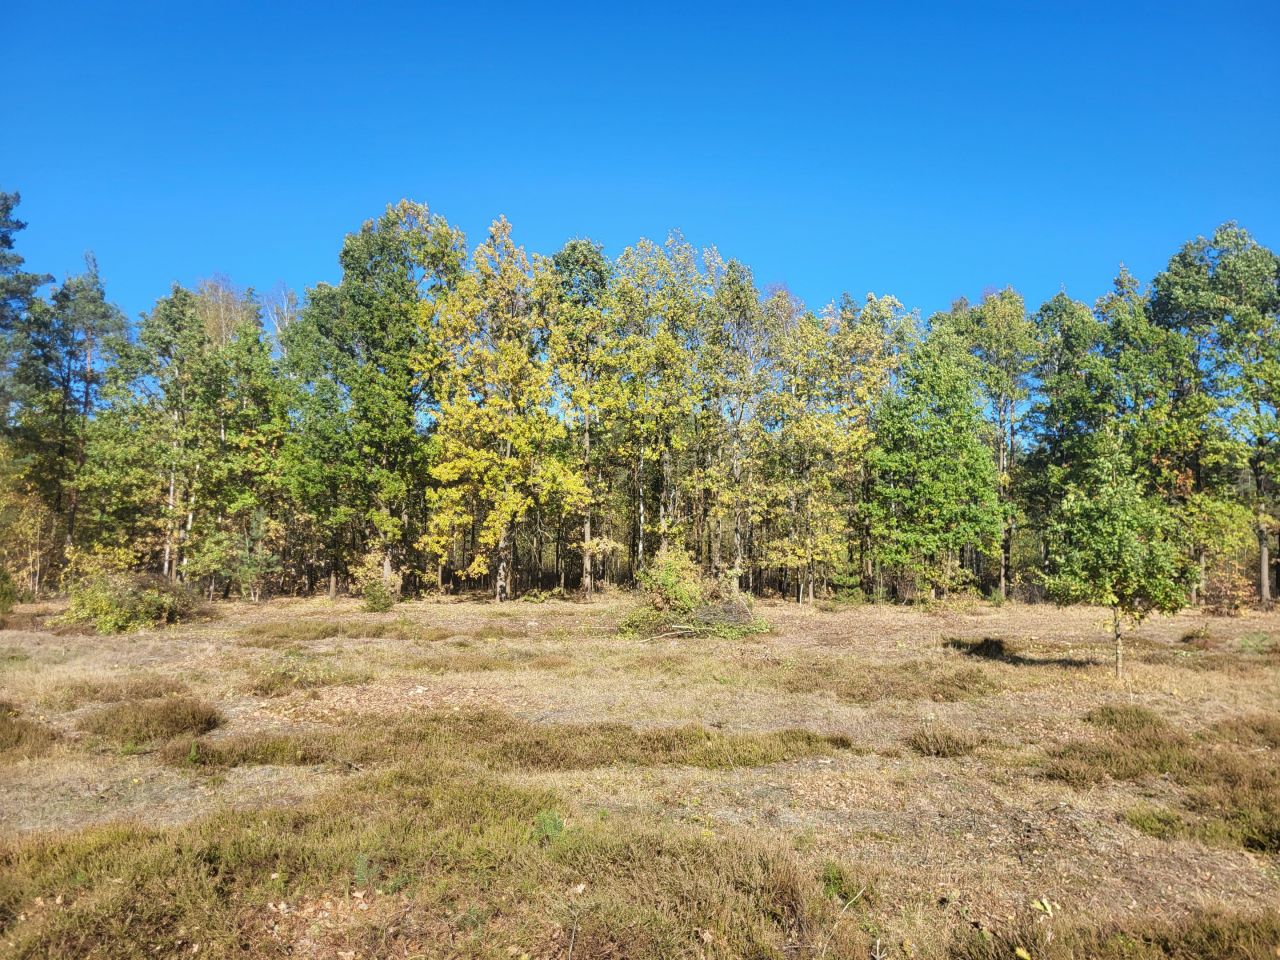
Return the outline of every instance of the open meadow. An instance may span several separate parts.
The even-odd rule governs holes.
[[[1147,621],[1131,642],[1125,681],[1114,678],[1105,610],[1010,604],[938,608],[758,606],[773,631],[743,640],[630,638],[616,631],[632,600],[617,592],[595,603],[415,601],[386,614],[363,613],[355,600],[215,604],[190,625],[102,637],[47,623],[56,606],[20,605],[0,631],[0,826],[0,955],[19,957],[531,957],[1278,957],[1280,922],[1280,614],[1211,618],[1193,612]]]

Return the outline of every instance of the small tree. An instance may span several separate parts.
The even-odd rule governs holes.
[[[1049,596],[1058,604],[1087,603],[1103,605],[1111,608],[1117,678],[1123,674],[1122,620],[1137,624],[1152,612],[1174,613],[1185,605],[1196,572],[1180,542],[1178,526],[1166,505],[1142,494],[1132,463],[1110,431],[1096,435],[1094,455],[1083,464],[1078,479],[1067,485],[1065,495],[1051,515],[1046,529],[1047,561],[1045,584]]]

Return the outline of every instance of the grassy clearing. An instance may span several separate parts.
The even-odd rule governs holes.
[[[815,658],[783,664],[768,671],[767,678],[780,688],[793,693],[826,693],[843,700],[863,704],[886,700],[922,700],[940,702],[954,702],[988,695],[999,688],[988,672],[976,666],[958,667],[926,661],[912,661],[897,665],[874,665],[847,659]]]
[[[823,891],[818,872],[788,849],[736,835],[717,837],[681,828],[654,829],[632,822],[565,819],[552,793],[515,788],[472,768],[407,766],[357,778],[342,789],[293,809],[216,814],[183,827],[160,830],[106,827],[3,844],[0,919],[13,956],[23,958],[135,957],[143,944],[149,955],[264,958],[290,955],[292,938],[307,933],[305,918],[292,931],[276,903],[288,902],[295,910],[315,897],[349,896],[374,908],[331,933],[332,955],[358,948],[362,955],[428,954],[473,957],[566,955],[571,941],[578,957],[776,957],[817,941],[835,922],[838,907]],[[834,956],[849,955],[851,930],[830,938]],[[397,923],[385,923],[384,902],[397,913]]]
[[[371,621],[363,620],[305,620],[271,621],[251,625],[241,630],[239,644],[243,646],[276,649],[332,639],[385,639],[413,643],[434,643],[452,636],[452,631],[443,628],[418,625],[404,618],[390,620]]]
[[[331,729],[289,734],[250,733],[214,739],[188,738],[172,742],[160,755],[168,762],[214,768],[261,764],[301,764],[334,763],[358,766],[410,761],[427,766],[460,756],[468,756],[492,770],[565,770],[612,766],[682,765],[707,768],[757,766],[853,748],[847,737],[821,735],[801,730],[735,734],[710,731],[697,725],[644,731],[620,724],[537,725],[498,713],[434,713],[380,718],[353,716]]]
[[[111,739],[125,746],[139,746],[171,739],[184,734],[203,734],[221,725],[223,719],[219,709],[205,702],[188,696],[174,696],[137,701],[120,702],[101,709],[82,719],[78,725],[79,729]]]
[[[832,958],[923,954],[879,943],[863,909],[875,900],[874,883],[837,863],[813,861],[791,847],[732,830],[718,834],[676,826],[658,828],[631,819],[578,816],[550,791],[513,786],[468,762],[408,763],[348,780],[341,788],[289,809],[219,812],[178,828],[114,826],[0,841],[0,925],[13,957],[29,960],[192,955],[264,960],[296,955],[302,942],[328,956],[565,957],[596,958]],[[957,960],[992,960],[1026,956],[1048,960],[1190,960],[1204,957],[1271,960],[1280,925],[1274,915],[1197,915],[1172,925],[1136,922],[1124,928],[1078,929],[1045,918],[942,938],[926,955]],[[330,919],[314,923],[320,901]]]
[[[55,732],[45,724],[24,717],[14,705],[6,701],[0,701],[0,764],[38,757],[46,753],[57,739]]]
[[[1068,743],[1051,754],[1047,775],[1081,788],[1107,779],[1135,781],[1154,776],[1165,776],[1186,789],[1185,810],[1153,812],[1145,807],[1126,813],[1126,819],[1136,828],[1156,836],[1193,836],[1207,841],[1241,846],[1247,849],[1275,853],[1280,849],[1280,720],[1268,713],[1232,718],[1193,736],[1176,729],[1152,711],[1133,705],[1108,705],[1092,711],[1085,719],[1106,731],[1102,739]]]
[[[1184,960],[1206,956],[1274,959],[1276,918],[1253,912],[1275,901],[1272,783],[1280,737],[1271,666],[1234,637],[1242,628],[1214,622],[1215,647],[1188,656],[1234,658],[1236,673],[1141,670],[1143,681],[1171,682],[1209,717],[1231,703],[1238,716],[1185,727],[1161,694],[1096,706],[1111,678],[1076,669],[1054,629],[1071,612],[991,611],[978,640],[936,642],[951,627],[904,611],[908,626],[847,610],[837,624],[773,607],[780,635],[739,642],[612,643],[620,602],[581,608],[595,628],[563,611],[440,606],[409,609],[441,633],[400,632],[397,614],[286,620],[290,610],[256,605],[183,643],[108,639],[38,647],[14,633],[10,640],[32,657],[0,675],[15,684],[10,700],[92,706],[49,720],[59,728],[118,708],[183,697],[156,681],[212,677],[211,652],[229,681],[197,688],[236,697],[275,670],[312,681],[368,679],[367,692],[237,710],[229,729],[126,732],[120,752],[67,737],[29,790],[13,781],[36,767],[11,768],[7,797],[23,796],[0,843],[0,955],[27,958],[182,956],[270,960],[292,957],[614,958],[1016,960],[1018,948],[1037,960]],[[1046,789],[1022,790],[1028,755],[1065,716],[1081,741],[1043,754],[1046,767],[1070,770],[1079,785],[1134,780],[1096,792],[1067,819],[1038,815]],[[1039,855],[1004,872],[1004,846],[985,856],[986,830],[1011,839],[1030,817]],[[1077,823],[1092,816],[1161,839],[1080,847]],[[818,723],[825,729],[866,731],[883,759],[855,761],[850,740],[799,730],[725,733]],[[1154,623],[1146,639],[1181,654],[1186,626]],[[1094,620],[1081,616],[1061,629],[1084,658]],[[489,674],[412,690],[415,672]],[[920,833],[900,830],[904,797],[927,826]],[[622,722],[543,725],[520,718],[545,715]],[[468,714],[473,685],[502,709]],[[707,724],[655,730],[647,725],[673,715]],[[966,732],[986,732],[1010,748],[989,749]],[[955,721],[935,701],[968,700]],[[1062,901],[1051,910],[1027,907],[1032,895]],[[107,820],[143,809],[147,824]],[[1036,691],[1013,705],[992,694]],[[951,831],[973,819],[976,838]],[[950,760],[978,748],[982,762]]]

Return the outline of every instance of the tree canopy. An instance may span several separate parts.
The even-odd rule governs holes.
[[[829,305],[805,305],[784,287],[759,288],[748,266],[672,234],[661,243],[643,239],[612,256],[582,237],[545,256],[526,251],[501,217],[477,246],[427,206],[403,200],[344,239],[339,248],[340,282],[262,296],[223,277],[167,290],[134,322],[112,306],[98,264],[56,283],[23,262],[17,193],[0,197],[0,566],[28,596],[56,591],[86,555],[184,583],[212,598],[348,590],[379,576],[393,593],[480,590],[497,598],[629,584],[660,551],[682,550],[704,575],[807,603],[830,595],[912,602],[960,592],[1103,603],[1132,616],[1237,594],[1246,575],[1261,603],[1274,596],[1280,442],[1280,260],[1234,223],[1185,244],[1147,287],[1122,268],[1109,291],[1091,305],[1060,293],[1034,309],[1011,287],[924,319],[887,294],[837,295]]]

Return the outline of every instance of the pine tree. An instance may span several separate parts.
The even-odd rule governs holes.
[[[998,491],[999,479],[991,453],[990,433],[981,413],[976,365],[955,332],[945,325],[932,330],[916,347],[902,368],[899,390],[886,400],[879,418],[876,446],[871,455],[874,477],[871,507],[872,537],[879,561],[895,579],[900,598],[923,591],[934,597],[968,583],[961,552],[970,550],[987,557],[996,549],[1004,525]]]

